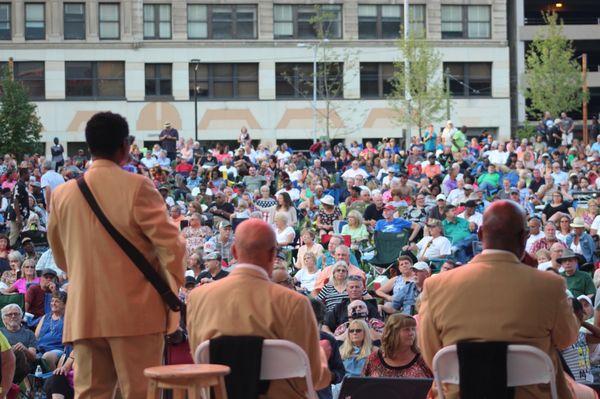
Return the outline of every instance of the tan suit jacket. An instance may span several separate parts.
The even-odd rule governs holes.
[[[441,348],[465,340],[504,341],[535,346],[550,355],[555,366],[558,394],[561,399],[567,399],[572,397],[556,352],[557,348],[563,349],[576,341],[579,325],[574,315],[571,304],[566,295],[566,284],[563,278],[549,272],[543,272],[523,264],[511,253],[504,251],[493,251],[476,256],[469,264],[445,273],[433,276],[425,281],[420,312],[419,339],[424,359],[431,369],[434,355]],[[550,398],[549,385],[517,387],[515,398]],[[451,389],[448,397],[457,398],[456,389]]]
[[[70,181],[56,188],[52,196],[52,208],[48,229],[48,237],[56,264],[69,275],[69,298],[67,302],[63,341],[70,342],[81,339],[134,336],[166,332],[167,308],[160,296],[107,232],[97,218],[81,193],[75,181]],[[95,160],[85,175],[85,179],[103,212],[119,232],[146,256],[147,260],[169,279],[175,289],[183,283],[185,243],[178,230],[168,217],[163,199],[148,178],[125,171],[116,164],[105,160]]]
[[[258,266],[237,265],[227,278],[195,288],[191,293],[188,300],[187,315],[187,323],[192,354],[201,342],[223,335],[248,335],[259,336],[269,339],[283,339],[291,341],[303,348],[308,357],[315,389],[320,389],[331,384],[331,375],[326,367],[322,367],[319,351],[319,334],[315,317],[308,299],[299,293],[271,282],[264,271],[257,270]],[[303,379],[292,379],[283,381],[272,381],[266,397],[277,399],[305,398],[306,385]]]

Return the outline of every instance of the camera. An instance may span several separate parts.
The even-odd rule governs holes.
[[[368,315],[366,312],[361,312],[357,309],[352,309],[352,310],[349,318],[353,320],[358,319],[366,319]]]

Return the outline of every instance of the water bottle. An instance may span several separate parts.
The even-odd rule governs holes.
[[[35,377],[37,378],[41,378],[43,373],[42,370],[41,366],[39,364],[36,368],[35,373]]]

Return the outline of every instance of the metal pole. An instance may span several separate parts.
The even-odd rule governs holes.
[[[588,130],[588,106],[587,99],[584,98],[583,103],[582,111],[583,125],[583,137],[584,145],[588,145],[589,141]],[[582,57],[582,69],[583,87],[583,91],[584,95],[586,94],[588,89],[587,86],[587,54],[583,52]]]
[[[407,112],[411,113],[410,104],[411,96],[410,98],[409,71],[409,61],[406,57],[406,51],[405,54],[404,66],[405,86],[405,97],[407,101],[408,108]],[[409,7],[408,0],[404,0],[403,9],[403,22],[404,26],[403,29],[403,33],[405,44],[405,49],[408,40],[409,30]],[[406,131],[407,133],[407,137],[405,141],[405,146],[410,142],[411,132],[411,126],[410,117],[407,117],[407,127]]]
[[[198,140],[198,122],[197,117],[198,119],[197,104],[197,93],[198,95],[197,78],[198,62],[196,62],[194,69],[194,122],[195,120],[194,128],[194,132],[195,142],[199,141]]]
[[[449,94],[450,90],[450,72],[448,67],[445,71],[446,89],[448,93]],[[448,95],[447,99],[446,100],[446,114],[447,120],[450,120],[450,95]]]
[[[313,46],[313,97],[312,124],[313,129],[312,130],[312,135],[313,143],[317,142],[316,141],[317,135],[317,114],[316,116],[317,110],[317,67],[318,43]]]

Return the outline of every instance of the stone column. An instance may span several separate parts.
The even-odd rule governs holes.
[[[99,28],[98,24],[99,18],[98,0],[90,0],[86,2],[86,17],[87,21],[86,26],[87,31],[86,34],[87,41],[94,42],[99,41]]]
[[[16,0],[12,3],[13,7],[12,13],[13,19],[12,28],[13,26],[13,42],[25,42],[24,35],[24,17],[25,13],[24,8],[24,0]]]

